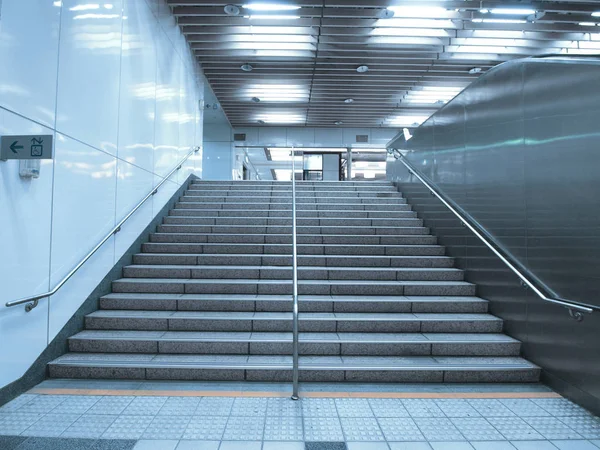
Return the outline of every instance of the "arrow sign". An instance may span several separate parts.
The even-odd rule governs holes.
[[[10,146],[10,149],[13,153],[18,154],[18,151],[16,151],[24,148],[24,147],[20,145],[16,145],[18,144],[18,141],[14,141]]]
[[[0,161],[9,160],[44,159],[53,159],[53,135],[6,135],[0,137]]]

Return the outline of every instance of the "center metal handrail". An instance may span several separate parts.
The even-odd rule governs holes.
[[[298,276],[297,253],[297,238],[296,215],[296,197],[295,162],[296,152],[292,146],[291,156],[292,154],[292,243],[292,261],[293,283],[293,372],[293,387],[292,400],[299,400],[298,384],[299,380],[299,320],[298,316],[299,312],[298,297]]]
[[[17,300],[6,302],[5,307],[11,307],[26,303],[25,311],[29,312],[37,306],[40,299],[54,295],[110,238],[119,232],[126,221],[150,198],[155,195],[163,184],[177,171],[182,168],[182,166],[189,158],[193,154],[199,151],[201,147],[194,147],[162,180],[102,239],[72,270],[50,291],[40,294],[23,298]]]
[[[532,273],[524,268],[520,270],[517,266],[518,263],[513,263],[481,232],[474,226],[470,222],[463,213],[459,212],[459,206],[453,206],[453,201],[442,194],[429,182],[419,172],[406,158],[405,156],[396,149],[391,149],[390,153],[408,169],[410,173],[414,176],[456,216],[461,222],[466,227],[478,237],[495,255],[499,257],[508,268],[519,277],[523,285],[529,288],[539,296],[544,301],[559,305],[567,308],[571,317],[578,321],[582,321],[584,317],[583,313],[591,314],[594,310],[600,311],[599,307],[578,304],[570,300],[564,299],[557,296],[547,296],[531,279],[536,278]],[[544,285],[545,290],[550,291],[552,290]]]

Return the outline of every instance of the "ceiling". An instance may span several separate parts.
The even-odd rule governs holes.
[[[226,115],[233,126],[260,126],[264,125],[315,126],[410,127],[422,122],[467,85],[495,65],[508,60],[542,54],[600,54],[600,1],[432,0],[253,0],[226,2],[211,0],[167,0],[196,55]],[[239,11],[238,15],[226,15],[225,7],[231,4]],[[358,74],[357,67],[367,65],[368,72]],[[245,63],[253,66],[249,72],[240,69]]]

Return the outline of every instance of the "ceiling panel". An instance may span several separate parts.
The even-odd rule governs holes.
[[[591,55],[600,53],[600,1],[438,0],[251,0],[241,3],[207,0],[167,0],[227,116],[234,126],[286,125],[327,127],[336,126],[411,126],[419,124],[470,83],[496,65],[512,59],[550,54]],[[357,73],[358,66],[368,66],[368,72]],[[251,71],[242,70],[242,64],[251,66]]]

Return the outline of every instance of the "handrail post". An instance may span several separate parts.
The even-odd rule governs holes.
[[[292,400],[299,400],[299,394],[298,386],[299,378],[299,321],[298,316],[299,312],[298,299],[298,284],[297,261],[297,241],[296,218],[296,194],[295,171],[295,150],[292,146],[292,235],[292,259],[293,281],[293,342],[293,387]]]

